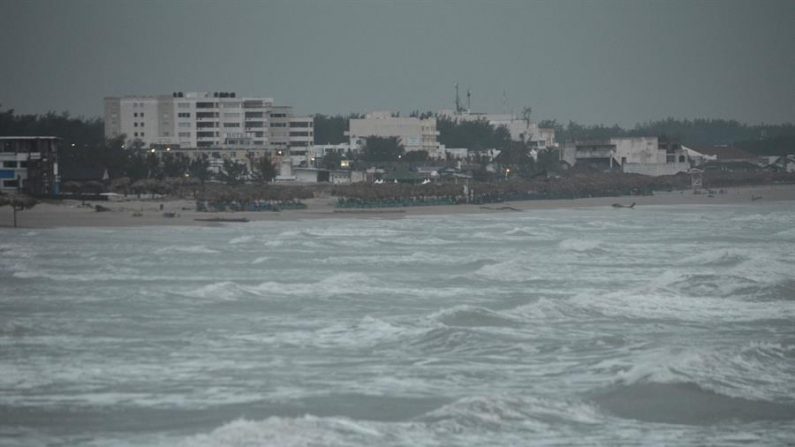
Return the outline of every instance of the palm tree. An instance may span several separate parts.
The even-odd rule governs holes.
[[[32,208],[37,204],[36,200],[30,197],[22,195],[6,196],[0,196],[0,207],[5,206],[11,206],[13,215],[13,225],[15,229],[17,226],[17,212]]]

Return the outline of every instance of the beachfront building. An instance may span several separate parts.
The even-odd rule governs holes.
[[[495,128],[504,127],[509,131],[512,141],[522,142],[538,150],[556,147],[555,132],[554,128],[542,128],[536,123],[529,119],[520,118],[513,114],[496,114],[465,111],[456,112],[452,110],[441,110],[438,115],[443,116],[456,122],[475,121],[481,120],[486,121]]]
[[[605,140],[585,141],[574,142],[563,145],[561,152],[561,159],[572,166],[583,165],[596,169],[654,176],[667,175],[673,175],[682,172],[686,172],[691,168],[691,163],[687,153],[679,143],[662,141],[657,137],[632,137],[628,138],[613,138]]]
[[[350,141],[350,146],[359,149],[364,147],[367,138],[372,136],[385,138],[392,137],[397,137],[407,152],[416,151],[426,151],[430,157],[437,158],[441,156],[437,139],[438,133],[436,126],[436,118],[398,117],[389,112],[374,112],[368,114],[363,118],[349,120],[349,129],[346,133]]]
[[[265,155],[286,155],[292,147],[307,147],[306,141],[314,139],[312,118],[294,117],[291,106],[275,105],[271,97],[242,97],[233,92],[175,92],[170,95],[109,97],[104,99],[105,137],[111,139],[125,134],[129,145],[136,145],[150,150],[183,153],[193,156],[205,153],[215,159],[226,158],[244,160]],[[306,128],[293,138],[290,128],[294,125]]]
[[[0,192],[22,192],[36,196],[55,195],[59,194],[59,179],[57,154],[60,138],[49,136],[6,136],[0,138]]]

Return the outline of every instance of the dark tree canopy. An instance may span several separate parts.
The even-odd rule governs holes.
[[[397,137],[382,137],[370,136],[366,138],[366,142],[363,153],[363,158],[368,161],[387,162],[399,161],[405,152]]]
[[[267,156],[261,156],[263,157],[256,158],[252,160],[252,174],[253,178],[256,182],[263,183],[269,182],[275,178],[277,174],[277,171],[271,158]]]
[[[437,129],[439,133],[438,139],[440,143],[450,148],[465,148],[475,151],[480,151],[493,148],[500,148],[505,146],[506,139],[505,136],[506,129],[499,131],[485,120],[467,121],[461,121],[457,122],[451,119],[444,117],[437,117]],[[511,140],[509,134],[507,140]]]

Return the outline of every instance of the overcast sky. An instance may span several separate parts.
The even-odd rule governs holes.
[[[234,91],[244,95],[272,97],[302,113],[342,113],[377,110],[436,110],[454,107],[454,83],[472,91],[472,110],[498,112],[532,106],[535,119],[630,125],[637,122],[668,117],[732,118],[753,123],[795,122],[795,0],[765,1],[498,1],[344,1],[340,0],[230,1],[0,0],[0,105],[26,113],[64,111],[87,116],[101,116],[103,96],[169,93],[176,91]]]

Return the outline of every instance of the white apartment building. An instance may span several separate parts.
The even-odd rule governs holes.
[[[283,151],[278,155],[283,155],[292,146],[306,146],[306,140],[314,138],[312,118],[294,117],[290,106],[274,105],[271,97],[241,97],[233,92],[175,92],[170,95],[110,97],[105,98],[105,137],[112,138],[124,134],[129,142],[140,141],[144,147],[194,153],[207,152],[240,158],[244,155],[258,155],[265,152]],[[308,126],[299,138],[291,139],[290,129],[294,120],[298,126]]]
[[[360,148],[364,146],[367,137],[373,136],[380,137],[398,137],[406,152],[423,150],[428,152],[429,156],[436,158],[439,154],[439,144],[437,140],[439,133],[436,128],[436,118],[421,119],[413,117],[397,117],[388,112],[374,112],[366,115],[363,119],[349,119],[349,130],[346,134],[350,139],[350,146]]]

